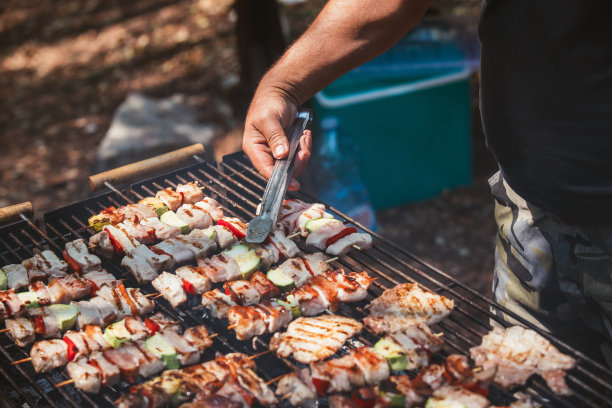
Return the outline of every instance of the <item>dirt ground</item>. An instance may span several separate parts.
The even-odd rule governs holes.
[[[215,157],[240,149],[241,112],[228,110],[228,106],[244,106],[248,101],[232,100],[239,70],[235,50],[234,26],[236,17],[230,0],[141,0],[136,2],[117,0],[64,0],[58,3],[39,0],[6,0],[0,7],[0,136],[1,143],[0,178],[0,206],[31,200],[38,214],[86,197],[86,182],[99,144],[110,124],[113,113],[129,92],[137,91],[153,97],[164,97],[179,93],[187,95],[190,104],[197,108],[201,121],[219,124],[226,134],[214,143]],[[476,90],[473,97],[474,146],[474,184],[445,192],[436,198],[377,213],[380,229],[383,234],[443,269],[466,281],[477,290],[489,293],[495,230],[492,220],[492,205],[485,179],[494,169],[492,159],[485,150],[478,117]],[[283,21],[289,36],[293,37],[303,30],[325,1],[317,0],[283,7]],[[439,0],[434,3],[435,11],[442,13],[477,16],[479,1]]]

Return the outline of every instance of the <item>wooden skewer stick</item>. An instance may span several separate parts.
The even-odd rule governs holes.
[[[288,399],[294,394],[290,393],[287,393],[289,394],[286,394],[280,397],[282,398],[279,399],[284,400]]]
[[[357,245],[352,245],[352,247],[360,251],[361,251],[361,247],[360,247]]]
[[[32,359],[32,357],[27,357],[29,358],[20,359],[22,360],[17,360],[12,362],[11,365],[16,365],[31,361]]]
[[[160,295],[160,293],[152,293],[150,294],[144,295],[144,297],[149,298],[155,296]]]
[[[472,371],[473,373],[477,373],[478,372],[483,371],[483,367],[475,367]]]
[[[206,308],[206,306],[204,305],[198,305],[200,306],[193,307],[192,310],[200,310]]]
[[[339,257],[335,257],[328,259],[323,262],[329,263],[333,262],[339,259]]]
[[[64,387],[62,386],[68,385],[74,383],[75,380],[74,379],[70,379],[65,381],[64,381],[57,384],[54,386],[57,388]]]
[[[227,327],[227,330],[231,330],[237,327],[237,324],[233,324],[235,325],[231,325]]]
[[[1,333],[9,332],[11,330],[8,328],[4,328],[6,329],[1,329],[0,332]]]
[[[151,298],[152,300],[153,298],[153,300],[158,298],[164,295],[160,293],[158,294],[156,294],[158,295]]]
[[[302,233],[301,232],[297,232],[292,234],[286,237],[289,239],[293,239],[293,238],[298,236]]]
[[[266,382],[267,387],[268,386],[278,381],[287,374],[283,374],[270,380]]]
[[[268,354],[272,352],[272,350],[267,350],[263,352],[261,352],[252,356],[249,356],[248,359],[251,360],[255,359],[263,355]]]
[[[438,337],[438,338],[443,336],[444,334],[444,332],[438,332],[440,333],[436,333],[435,336]]]
[[[215,338],[216,337],[220,335],[218,333],[214,333],[216,334],[209,335],[209,339]]]

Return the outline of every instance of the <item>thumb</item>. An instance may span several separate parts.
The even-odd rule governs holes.
[[[287,156],[289,149],[289,144],[287,138],[281,125],[279,121],[275,120],[269,120],[264,126],[263,134],[265,137],[275,159],[281,159]]]

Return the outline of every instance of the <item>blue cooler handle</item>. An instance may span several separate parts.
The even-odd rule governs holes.
[[[325,95],[323,91],[316,93],[315,98],[322,107],[329,108],[338,108],[374,100],[378,100],[389,97],[401,95],[435,87],[455,82],[469,77],[471,71],[468,67],[460,71],[435,77],[409,83],[371,91],[359,92],[339,97],[329,97]]]

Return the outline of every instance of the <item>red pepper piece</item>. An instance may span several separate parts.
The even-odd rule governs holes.
[[[42,335],[44,335],[46,331],[46,327],[42,316],[36,316],[35,315],[34,320],[35,333]]]
[[[94,297],[99,290],[99,287],[96,285],[94,281],[90,280],[88,280],[91,286],[90,296]]]
[[[144,322],[147,329],[149,331],[150,335],[153,335],[160,330],[160,326],[154,321],[148,318],[145,318]]]
[[[78,349],[74,343],[70,338],[66,337],[63,338],[67,346],[67,355],[68,361],[73,361],[78,351]]]
[[[322,397],[326,395],[326,392],[330,385],[330,381],[313,377],[312,382],[317,392],[318,396]]]
[[[123,248],[120,242],[117,240],[115,238],[110,232],[109,230],[105,228],[105,232],[106,231],[108,235],[112,246],[114,250],[117,255],[121,255],[123,252]]]
[[[348,227],[331,237],[326,241],[326,247],[329,247],[342,238],[346,236],[357,232],[356,228],[352,227]]]
[[[356,390],[351,391],[351,397],[353,401],[361,408],[371,408],[375,406],[377,400],[377,396],[373,389],[369,387],[363,387]]]
[[[300,258],[303,262],[306,268],[311,275],[312,276],[314,277],[315,275],[308,262],[305,258],[300,257]]]
[[[82,271],[80,265],[69,255],[67,250],[63,250],[63,257],[64,259],[68,264],[72,271],[80,275],[81,275]]]
[[[125,300],[128,305],[133,316],[138,316],[138,309],[136,305],[132,299],[127,292],[124,285],[122,284],[117,287],[122,296]]]
[[[197,294],[195,289],[192,283],[184,279],[182,279],[182,284],[185,291],[189,294],[193,296],[196,296]]]
[[[247,236],[241,231],[242,230],[237,229],[234,225],[229,222],[222,219],[220,219],[217,224],[224,227],[228,228],[235,236],[238,240],[241,240]]]

